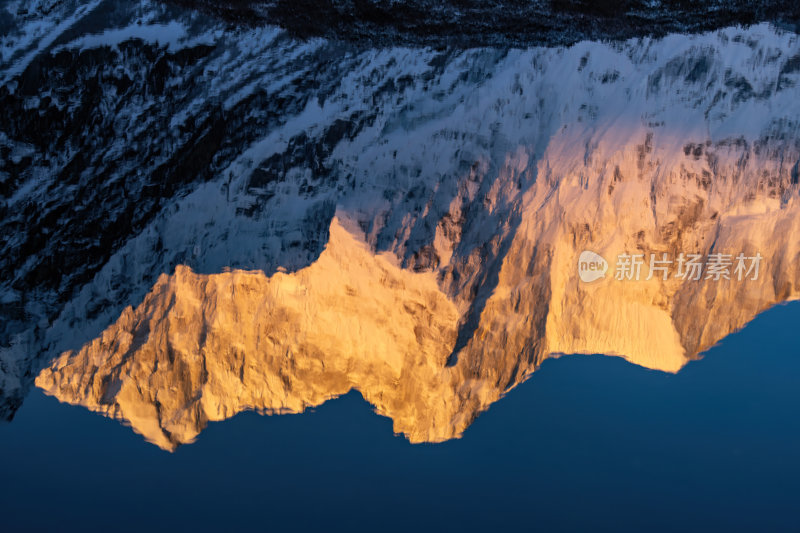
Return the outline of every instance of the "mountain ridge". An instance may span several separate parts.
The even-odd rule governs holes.
[[[435,274],[439,289],[457,309],[456,340],[447,346],[443,372],[486,372],[496,395],[519,382],[546,354],[600,350],[640,358],[642,347],[624,340],[600,313],[584,324],[568,319],[584,289],[574,281],[576,254],[583,246],[612,257],[624,251],[708,253],[728,241],[731,253],[769,251],[767,284],[743,285],[727,293],[705,284],[692,289],[623,286],[620,317],[635,324],[623,301],[642,297],[662,325],[682,332],[680,358],[665,349],[656,367],[674,369],[769,305],[795,296],[797,171],[798,159],[798,36],[767,25],[613,43],[582,42],[568,48],[511,48],[447,49],[392,47],[370,50],[324,39],[297,40],[276,27],[236,28],[155,2],[105,3],[42,49],[33,61],[0,85],[3,205],[0,353],[0,394],[4,417],[11,417],[38,373],[99,338],[128,306],[143,302],[161,275],[186,267],[199,275],[218,275],[227,269],[263,272],[264,278],[314,267],[327,245],[334,215],[376,255],[391,254],[402,271]],[[34,38],[3,57],[12,63],[38,47]],[[52,11],[54,29],[73,15],[66,1]],[[726,307],[694,308],[698,301],[734,304],[738,311],[726,315]],[[663,315],[668,298],[688,311]],[[484,398],[465,411],[464,421],[489,403]],[[587,328],[608,332],[584,343]]]
[[[689,2],[684,0],[499,0],[487,3],[476,0],[290,0],[165,0],[171,3],[207,12],[235,24],[248,26],[268,24],[279,25],[298,38],[323,37],[374,46],[410,45],[475,47],[480,46],[526,47],[531,46],[568,46],[583,40],[625,40],[637,37],[660,37],[673,33],[698,33],[735,25],[749,25],[768,22],[795,29],[800,28],[800,9],[795,3],[782,0]]]

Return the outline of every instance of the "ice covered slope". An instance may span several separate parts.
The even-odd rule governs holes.
[[[455,340],[443,333],[433,363],[469,406],[440,411],[436,429],[396,411],[397,428],[422,441],[458,435],[472,417],[554,352],[613,352],[641,364],[672,371],[768,305],[796,295],[796,226],[800,49],[796,36],[765,25],[612,44],[583,42],[569,48],[437,50],[412,48],[370,50],[322,40],[299,41],[274,28],[238,29],[151,3],[103,4],[0,87],[3,203],[2,306],[0,385],[5,416],[11,415],[38,369],[58,355],[47,389],[70,401],[91,403],[95,388],[70,390],[66,383],[101,377],[114,357],[135,362],[138,347],[123,357],[107,346],[92,353],[93,365],[71,364],[132,304],[137,323],[150,323],[153,306],[138,307],[156,282],[165,291],[181,276],[194,284],[233,267],[264,283],[315,267],[328,243],[335,213],[346,234],[373,256],[390,257],[398,275],[428,276],[454,311]],[[708,253],[728,238],[734,253],[765,249],[765,282],[722,289],[708,284],[651,283],[582,287],[575,278],[575,254],[587,247],[611,257],[625,250]],[[575,309],[592,308],[594,300],[613,309],[578,315]],[[114,388],[102,390],[103,405],[115,406]],[[168,39],[157,30],[177,24],[184,29]],[[237,408],[273,408],[231,400]],[[366,388],[354,374],[346,384]],[[185,292],[205,297],[199,286]],[[735,301],[734,310],[714,305]]]

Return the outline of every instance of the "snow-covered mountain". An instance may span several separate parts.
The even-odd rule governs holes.
[[[371,48],[336,40],[298,39],[275,27],[239,27],[190,11],[151,2],[45,3],[51,11],[38,28],[12,2],[13,30],[5,33],[0,101],[2,216],[0,367],[3,413],[10,418],[38,373],[37,384],[58,397],[122,419],[165,449],[193,440],[209,420],[222,420],[244,409],[295,413],[355,387],[413,441],[438,441],[460,435],[477,414],[530,375],[545,358],[567,353],[602,353],[672,372],[769,306],[799,296],[800,43],[796,34],[765,24],[704,33],[552,48]],[[620,254],[761,254],[763,260],[758,280],[665,280],[580,282],[576,263],[585,249],[612,260]]]

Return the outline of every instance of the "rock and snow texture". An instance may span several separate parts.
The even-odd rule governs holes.
[[[258,271],[235,271],[203,276],[182,265],[171,275],[164,274],[137,308],[126,307],[118,321],[80,351],[63,353],[38,375],[36,385],[60,399],[124,421],[150,441],[167,450],[193,441],[209,421],[221,421],[247,409],[270,414],[297,413],[355,388],[413,442],[436,442],[460,436],[478,414],[531,374],[545,357],[573,352],[617,354],[645,367],[674,372],[708,345],[741,326],[761,310],[785,298],[797,298],[800,273],[788,271],[780,256],[799,253],[796,242],[774,241],[735,222],[723,228],[715,247],[767,250],[760,281],[644,282],[607,281],[585,286],[576,280],[576,239],[593,246],[621,236],[604,230],[599,242],[545,217],[530,217],[516,236],[473,334],[451,362],[463,320],[456,299],[443,291],[435,272],[403,269],[392,252],[375,253],[365,242],[356,222],[334,216],[327,246],[314,263],[293,273],[278,272],[269,277]],[[790,208],[746,223],[773,224],[794,237],[800,230],[797,202]],[[645,251],[669,248],[644,241],[629,241],[630,246]],[[700,220],[694,236],[707,239],[708,220]],[[554,242],[538,230],[556,233]]]
[[[196,437],[205,425],[245,409],[294,413],[356,388],[413,441],[438,441],[458,436],[482,410],[529,376],[545,358],[565,353],[610,353],[651,368],[674,371],[772,304],[797,298],[799,286],[800,43],[797,36],[765,25],[618,43],[582,42],[568,48],[438,50],[410,48],[362,49],[324,40],[296,41],[275,28],[235,29],[147,3],[94,20],[89,30],[56,39],[22,73],[0,87],[3,199],[2,313],[0,385],[8,417],[41,367],[37,383],[51,395],[125,420],[150,440],[169,450]],[[762,254],[762,273],[757,281],[606,280],[586,285],[577,280],[577,257],[586,248],[611,259],[622,253]],[[171,40],[158,39],[158,29],[174,24],[186,29]],[[50,135],[34,137],[44,124]]]
[[[279,25],[294,35],[304,37],[323,37],[361,43],[367,46],[412,45],[440,46],[444,45],[522,47],[537,45],[564,46],[584,40],[620,40],[645,36],[662,36],[672,33],[695,33],[733,26],[769,22],[787,27],[800,28],[800,5],[791,0],[710,0],[696,1],[674,0],[328,0],[162,0],[168,3],[183,5],[213,13],[234,23]]]

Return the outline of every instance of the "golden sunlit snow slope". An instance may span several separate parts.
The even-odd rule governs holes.
[[[293,273],[228,272],[203,276],[180,266],[172,276],[164,275],[139,307],[126,309],[115,325],[77,352],[65,352],[37,377],[36,384],[55,397],[126,421],[149,440],[167,450],[193,440],[210,420],[224,420],[247,408],[272,413],[299,412],[355,388],[413,442],[444,440],[460,436],[476,415],[529,375],[547,356],[564,353],[613,353],[645,367],[671,372],[775,302],[797,297],[798,272],[785,267],[789,257],[797,257],[798,214],[796,201],[760,215],[695,220],[682,229],[682,241],[716,239],[716,250],[760,252],[765,258],[759,281],[616,281],[612,275],[588,285],[577,280],[576,258],[584,248],[594,249],[611,260],[619,252],[677,250],[677,242],[650,243],[640,232],[652,210],[623,214],[604,225],[601,215],[590,232],[581,221],[586,213],[574,208],[590,190],[571,191],[569,176],[558,183],[567,193],[554,195],[537,185],[524,200],[527,208],[474,333],[447,365],[464,317],[451,297],[441,290],[434,271],[418,272],[400,268],[392,254],[371,252],[357,226],[341,214],[331,222],[329,243],[315,264]]]

